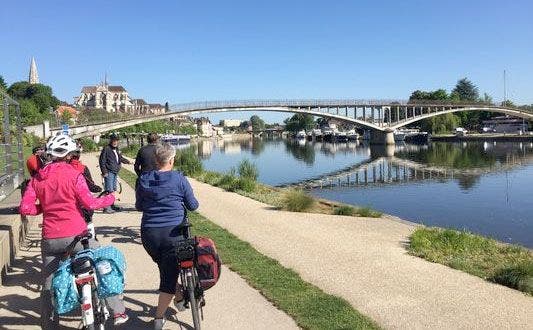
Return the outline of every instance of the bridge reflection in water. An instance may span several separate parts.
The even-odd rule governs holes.
[[[421,163],[401,156],[416,158],[412,155],[420,155],[423,150],[428,150],[428,145],[408,145],[404,144],[393,146],[369,146],[370,158],[362,162],[334,172],[324,174],[320,176],[281,186],[309,189],[357,186],[378,186],[431,180],[440,181],[457,179],[463,188],[469,188],[469,183],[474,181],[481,176],[487,174],[507,171],[533,161],[533,144],[523,144],[489,143],[485,142],[483,148],[485,155],[460,166],[456,167],[446,161],[442,165],[437,161],[425,159]],[[440,144],[440,146],[455,147],[451,144]],[[443,155],[450,157],[448,149]],[[479,150],[478,146],[474,145],[474,150]],[[469,148],[466,143],[462,148]]]

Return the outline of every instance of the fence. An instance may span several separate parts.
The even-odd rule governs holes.
[[[19,104],[2,91],[0,91],[0,113],[1,129],[0,133],[1,137],[0,150],[0,202],[18,187],[24,178],[24,164],[21,117],[20,108]]]

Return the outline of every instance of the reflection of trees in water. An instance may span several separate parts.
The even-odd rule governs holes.
[[[461,189],[466,191],[470,190],[475,187],[478,183],[480,179],[481,175],[461,175],[456,177],[458,184],[461,188]]]
[[[285,147],[287,152],[291,154],[294,158],[298,160],[302,160],[308,165],[313,165],[315,160],[315,151],[312,145],[307,143],[303,144],[299,144],[298,141],[292,140],[286,140]]]
[[[421,149],[417,152],[413,153],[409,153],[401,151],[396,154],[397,157],[411,160],[417,162],[434,166],[450,167],[456,169],[482,168],[495,166],[497,159],[494,154],[488,153],[484,151],[482,145],[476,144],[438,143],[432,143],[429,148],[425,150]]]
[[[457,143],[435,142],[430,144],[428,148],[415,150],[410,149],[400,150],[396,152],[396,157],[403,158],[430,165],[448,167],[457,169],[480,168],[492,167],[499,164],[513,164],[529,155],[533,154],[533,144],[529,143],[503,142],[469,142]]]

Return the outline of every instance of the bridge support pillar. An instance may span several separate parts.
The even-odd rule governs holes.
[[[372,144],[391,145],[395,144],[393,131],[384,131],[374,130],[372,131],[371,132],[371,136],[370,143]]]
[[[93,141],[98,144],[100,141],[100,135],[96,135],[92,137]]]

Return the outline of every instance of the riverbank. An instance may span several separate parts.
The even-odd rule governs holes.
[[[488,328],[493,329],[505,327],[526,329],[533,321],[533,317],[529,311],[533,309],[533,299],[515,290],[491,283],[465,273],[409,255],[405,249],[416,226],[387,219],[344,217],[332,215],[287,212],[273,209],[270,205],[190,179],[191,184],[202,203],[199,212],[215,223],[248,242],[261,253],[279,261],[283,266],[294,269],[302,278],[327,292],[344,298],[358,310],[369,316],[386,328]]]
[[[501,142],[533,142],[533,135],[504,134],[479,134],[476,133],[472,134],[468,134],[464,136],[459,136],[452,134],[434,135],[430,136],[432,141],[450,142],[475,141],[481,141],[494,142],[492,141]]]

